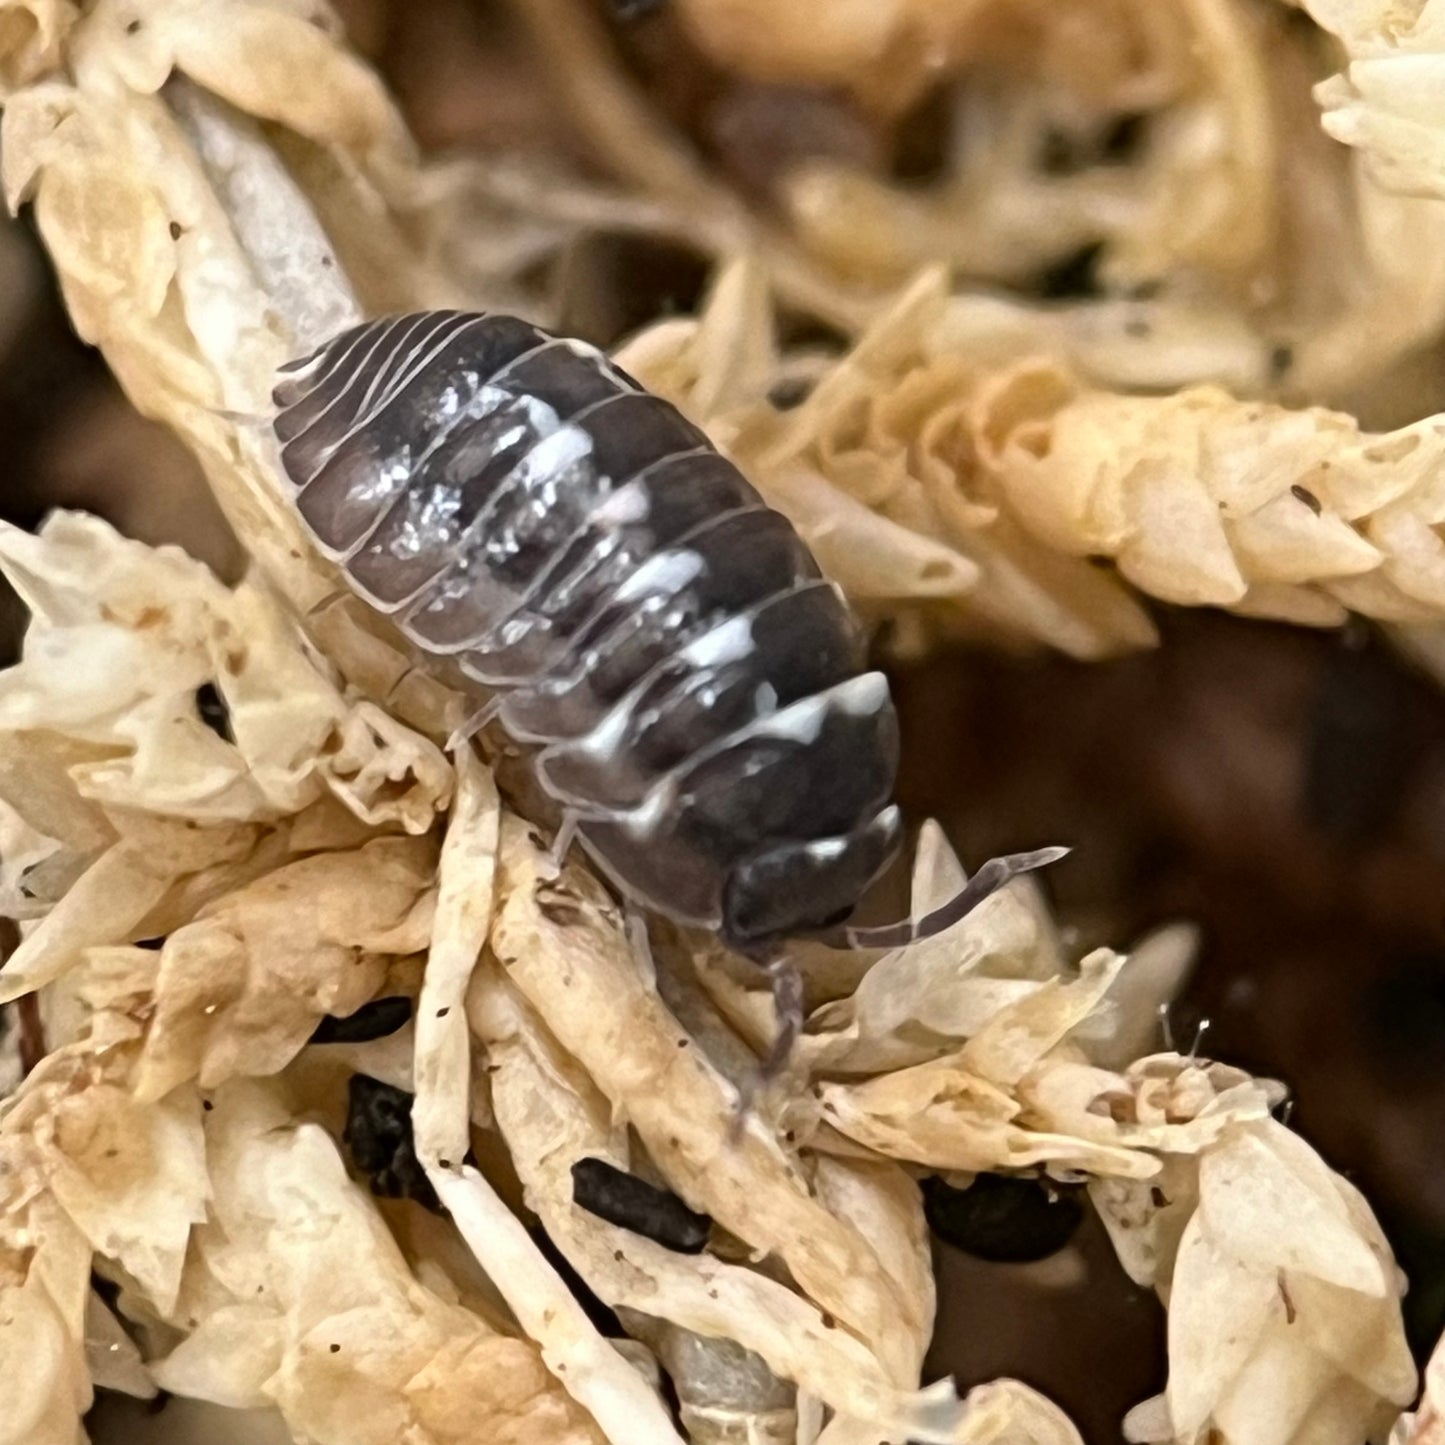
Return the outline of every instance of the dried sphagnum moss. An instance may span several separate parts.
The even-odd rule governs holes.
[[[925,179],[896,182],[884,170],[805,151],[772,182],[774,209],[744,210],[725,182],[697,166],[686,138],[650,103],[587,8],[557,0],[515,1],[553,63],[558,87],[581,122],[581,135],[611,172],[648,197],[685,204],[697,243],[710,250],[748,240],[784,298],[854,330],[924,265],[947,263],[961,292],[983,297],[1041,349],[1063,352],[1103,386],[1171,387],[1199,381],[1341,401],[1438,330],[1445,307],[1441,208],[1371,185],[1360,162],[1322,135],[1310,91],[1337,63],[1305,26],[1290,25],[1287,8],[1229,0],[905,0],[883,5],[833,4],[823,24],[806,4],[689,0],[674,7],[678,33],[786,106],[789,87],[824,87],[847,96],[889,144],[900,106],[929,95],[943,115],[940,153]],[[1056,303],[1000,295],[998,288],[1032,283],[1091,246],[1099,284]],[[1356,12],[1356,30],[1381,5],[1317,7]]]
[[[557,1317],[534,1321],[540,1358],[443,1255],[412,1281],[374,1208],[346,1177],[327,1134],[297,1115],[334,1111],[334,1079],[304,1045],[308,1026],[361,973],[372,992],[431,936],[423,1009],[450,1010],[471,969],[481,930],[492,944],[467,995],[467,1016],[488,1053],[488,1104],[479,1104],[465,1056],[418,1038],[417,1089],[436,1106],[435,1180],[465,1229],[480,1257],[524,1324],[555,1284],[518,1226],[510,1240],[486,1179],[456,1160],[458,1116],[495,1117],[534,1210],[600,1296],[695,1334],[734,1339],[810,1398],[904,1440],[1073,1439],[1069,1427],[1036,1396],[1006,1383],[973,1394],[967,1406],[911,1393],[932,1321],[932,1288],[917,1194],[902,1162],[956,1169],[1050,1164],[1091,1178],[1131,1271],[1167,1292],[1181,1332],[1168,1408],[1226,1420],[1237,1391],[1282,1389],[1333,1438],[1405,1400],[1413,1384],[1398,1325],[1398,1280],[1359,1201],[1266,1116],[1279,1092],[1223,1068],[1164,1055],[1116,1072],[1099,1061],[1154,1001],[1119,990],[1129,964],[1099,956],[1070,978],[1047,918],[1024,894],[991,899],[955,938],[877,962],[874,986],[817,1011],[804,1050],[839,1080],[819,1082],[815,1116],[794,1100],[791,1145],[760,1117],[732,1141],[733,1090],[660,1000],[610,900],[578,869],[558,873],[521,822],[501,814],[478,761],[464,761],[437,885],[424,867],[389,901],[377,849],[411,855],[428,844],[317,803],[245,834],[247,855],[227,825],[190,818],[192,839],[231,838],[225,859],[194,875],[201,855],[178,856],[150,917],[94,913],[110,930],[72,951],[46,998],[61,1047],[10,1103],[1,1131],[15,1227],[61,1217],[122,1278],[158,1384],[235,1406],[277,1403],[300,1438],[453,1440],[589,1438],[581,1418],[539,1368],[590,1363],[597,1410],[644,1383],[600,1340],[558,1334]],[[680,1257],[581,1214],[571,1203],[570,1164],[583,1155],[646,1164],[756,1251],[786,1263],[788,1283],[734,1260]],[[1239,1268],[1281,1289],[1304,1327],[1281,1338],[1269,1373],[1240,1385],[1210,1343],[1233,1330],[1238,1299],[1178,1265],[1200,1233],[1245,1256]],[[48,1351],[24,1419],[80,1407],[56,1382],[85,1379],[75,1335],[30,1334],[25,1349]],[[919,860],[920,908],[955,885],[957,868],[933,834]],[[9,737],[14,756],[38,758],[95,726],[79,709],[63,728]],[[1282,1192],[1294,1213],[1315,1209],[1324,1262],[1277,1229]],[[332,950],[286,932],[323,926],[335,909],[352,947]],[[224,938],[223,967],[178,971],[171,960]],[[122,838],[153,825],[143,814],[106,814]],[[106,607],[77,577],[59,603]],[[307,1220],[345,1221],[320,1254]],[[183,651],[149,664],[158,683],[185,664]],[[170,936],[160,952],[124,946],[156,931]],[[134,561],[136,546],[97,528],[104,543]],[[1273,1329],[1277,1308],[1262,1292],[1258,1330]],[[80,807],[87,774],[61,771]],[[935,1136],[973,1152],[934,1158]],[[1330,1343],[1346,1328],[1358,1347],[1335,1356]],[[288,944],[302,950],[291,968],[270,967]],[[608,1437],[640,1438],[636,1414]],[[919,1061],[918,1019],[935,1034]],[[968,1098],[989,1101],[989,1113],[958,1112]],[[367,907],[390,932],[365,935]],[[172,559],[146,553],[161,581]],[[1216,1186],[1231,1208],[1210,1212]],[[15,1287],[35,1288],[32,1262]],[[214,1108],[201,1111],[198,1075]],[[679,1012],[699,1017],[706,995]]]
[[[451,762],[436,749],[458,706],[335,588],[285,507],[260,425],[273,365],[360,308],[490,300],[518,279],[457,262],[456,216],[496,198],[484,175],[423,172],[384,92],[308,4],[4,5],[5,167],[12,198],[32,197],[78,326],[101,346],[133,398],[191,442],[258,568],[239,588],[74,516],[2,540],[0,562],[37,610],[23,662],[0,681],[6,894],[27,920],[24,944],[0,977],[10,994],[41,987],[54,1051],[0,1115],[0,1359],[19,1388],[0,1442],[73,1442],[93,1382],[163,1387],[237,1407],[275,1403],[300,1441],[676,1441],[646,1373],[595,1333],[506,1203],[508,1184],[459,1157],[484,1127],[505,1141],[530,1207],[596,1294],[626,1312],[675,1377],[692,1440],[1074,1442],[1060,1412],[1020,1384],[916,1390],[935,1302],[915,1173],[1036,1167],[1087,1180],[1127,1268],[1170,1305],[1170,1388],[1130,1419],[1139,1439],[1354,1443],[1411,1401],[1396,1269],[1362,1200],[1269,1116],[1278,1088],[1201,1059],[1133,1055],[1188,953],[1178,935],[1071,965],[1034,895],[1015,887],[926,949],[868,960],[810,957],[818,1003],[799,1054],[817,1084],[770,1100],[735,1138],[733,1069],[770,1030],[767,1003],[699,944],[647,965],[607,896],[583,870],[556,868],[473,756]],[[878,315],[843,361],[774,354],[764,281],[744,264],[727,275],[702,320],[667,323],[633,343],[627,360],[699,416],[800,526],[859,601],[878,612],[1097,654],[1150,641],[1149,621],[1127,590],[1050,537],[1004,475],[1013,439],[1090,401],[1089,382],[1261,373],[1262,321],[1249,303],[1218,313],[1218,288],[1146,305],[1157,340],[1130,352],[1125,313],[1101,303],[1057,312],[958,295],[928,276]],[[395,1047],[367,1046],[342,1058],[305,1045],[316,1019],[414,977],[426,952],[413,1066],[420,1157],[468,1243],[379,1210],[347,1175],[330,1133],[348,1068],[396,1071]],[[735,1252],[681,1257],[584,1214],[571,1203],[570,1164],[586,1155],[653,1172],[738,1240]],[[1232,5],[1131,8],[1203,110],[1251,117],[1245,21]],[[108,1374],[84,1355],[90,1266],[117,1278],[144,1357]],[[762,277],[843,317],[874,310],[799,252],[761,237]],[[570,225],[540,192],[514,213],[514,261]],[[957,864],[935,836],[919,859],[919,908],[957,881]],[[1248,270],[1226,211],[1189,243]],[[209,682],[231,708],[230,739],[203,727],[193,697]],[[1220,43],[1207,63],[1167,44],[1179,19]],[[1309,336],[1375,305],[1386,284],[1377,273]],[[1263,162],[1214,149],[1203,166],[1230,200],[1233,169]],[[709,241],[750,235],[737,208],[717,207]],[[1111,105],[1142,80],[1105,69],[1091,79]],[[1430,283],[1406,278],[1421,325],[1439,314]],[[794,410],[769,394],[780,379],[812,388]],[[718,1382],[742,1368],[750,1388],[724,1400]],[[1375,338],[1379,355],[1408,343],[1409,327]]]
[[[1304,7],[1320,25],[1340,39],[1348,57],[1348,65],[1319,89],[1326,131],[1361,151],[1370,170],[1386,189],[1409,194],[1445,195],[1445,113],[1442,109],[1440,83],[1445,60],[1445,26],[1440,5],[1433,0],[1402,7],[1357,0],[1305,0]]]
[[[760,269],[744,260],[724,272],[699,318],[662,322],[620,349],[620,363],[699,420],[763,491],[769,502],[790,516],[827,570],[863,609],[902,621],[1016,641],[1045,641],[1077,656],[1096,657],[1151,643],[1155,633],[1147,615],[1122,585],[1090,564],[1036,543],[1002,502],[978,462],[989,391],[996,386],[997,369],[1014,357],[1017,340],[991,316],[953,312],[941,272],[927,273],[866,328],[851,351],[834,363],[777,355],[771,304]],[[774,383],[795,365],[811,391],[796,407],[780,406]],[[1036,383],[1044,398],[1069,387],[1068,372],[1059,370]]]
[[[715,295],[712,344],[689,321],[663,322],[628,346],[625,355],[713,427],[863,599],[947,598],[942,606],[903,606],[906,645],[937,630],[1042,640],[1088,658],[1149,642],[1151,625],[1102,559],[1138,588],[1169,601],[1329,626],[1352,610],[1393,623],[1439,619],[1430,500],[1417,489],[1434,424],[1374,435],[1343,416],[1264,409],[1204,388],[1175,401],[1128,395],[1213,381],[1254,396],[1370,398],[1375,377],[1438,332],[1445,309],[1444,206],[1375,184],[1383,158],[1408,153],[1418,193],[1431,137],[1428,89],[1378,79],[1429,73],[1431,10],[1407,22],[1368,4],[1315,7],[1353,56],[1350,72],[1320,89],[1332,130],[1362,147],[1358,158],[1322,138],[1309,84],[1332,64],[1325,48],[1282,14],[1224,0],[1044,6],[1015,2],[838,10],[813,50],[789,7],[699,0],[678,10],[683,28],[706,50],[755,80],[817,83],[819,67],[866,106],[889,112],[880,90],[912,95],[920,82],[889,67],[889,35],[932,33],[935,75],[955,73],[956,134],[939,177],[903,188],[836,162],[802,161],[780,181],[790,235],[747,216],[754,275]],[[830,369],[817,358],[767,355],[770,287],[787,303],[821,311],[861,335],[857,352]],[[568,86],[603,71],[627,88],[581,8],[549,3],[531,17]],[[1094,295],[1044,305],[999,293],[1082,245],[1095,247]],[[1136,117],[1143,137],[1128,164],[1039,164],[1047,146],[1082,149],[1120,115]],[[666,165],[637,169],[623,133],[601,124],[592,137],[617,174],[656,194],[669,194]],[[821,376],[817,397],[784,420],[766,397]],[[1322,452],[1339,449],[1349,488],[1312,485]],[[896,296],[918,268],[942,262],[944,273]],[[681,140],[653,118],[648,153]],[[738,211],[716,180],[706,214]],[[647,120],[644,98],[632,93],[632,137]],[[1139,438],[1140,455],[1115,455],[1115,436]]]
[[[1085,658],[1146,646],[1155,636],[1147,615],[1102,559],[1139,590],[1176,604],[1214,606],[1311,625],[1337,625],[1352,611],[1392,623],[1433,623],[1445,607],[1445,550],[1435,533],[1443,424],[1436,417],[1387,433],[1368,433],[1347,414],[1236,399],[1217,387],[1194,387],[1168,397],[1130,396],[1088,388],[1078,368],[1037,350],[1038,341],[989,308],[947,293],[942,272],[927,273],[864,330],[853,349],[837,362],[777,355],[772,343],[774,320],[760,269],[744,261],[724,274],[699,318],[663,322],[622,348],[621,362],[694,415],[795,522],[826,566],[865,608],[904,614],[937,630],[1044,642]],[[806,400],[788,408],[769,398],[778,376],[792,370],[813,382]]]

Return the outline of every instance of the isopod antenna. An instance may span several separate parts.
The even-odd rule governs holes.
[[[826,942],[851,948],[872,950],[896,948],[935,936],[954,926],[985,900],[1016,877],[1058,861],[1071,851],[1066,847],[1049,847],[1043,849],[993,858],[984,863],[949,901],[921,917],[875,927],[844,926],[825,935]]]

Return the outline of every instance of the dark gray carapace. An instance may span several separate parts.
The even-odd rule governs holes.
[[[536,774],[582,845],[624,896],[677,921],[710,929],[755,958],[775,957],[784,938],[825,930],[845,919],[900,846],[900,815],[891,802],[897,759],[897,723],[885,677],[866,668],[862,635],[837,587],[825,579],[797,533],[671,404],[646,392],[591,345],[553,336],[516,317],[439,311],[387,318],[356,327],[281,372],[274,427],[300,512],[321,550],[340,563],[357,594],[388,615],[423,653],[449,658],[478,688],[483,711],[531,749]],[[916,924],[847,935],[851,942],[883,947],[946,926],[1013,873],[1048,860],[1051,853],[994,861],[949,905]]]

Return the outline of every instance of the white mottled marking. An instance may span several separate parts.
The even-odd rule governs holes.
[[[605,360],[604,353],[594,345],[576,338],[561,338],[561,346],[578,356],[593,360]]]
[[[731,618],[697,638],[682,649],[681,656],[689,665],[699,668],[717,668],[747,658],[755,651],[752,634],[752,619],[750,615],[739,615]]]
[[[807,745],[817,740],[828,714],[836,711],[857,717],[878,711],[888,702],[887,679],[879,672],[860,675],[797,701],[782,710],[759,717],[703,748],[678,767],[687,768],[750,739],[760,737],[781,737]]]
[[[619,586],[613,596],[615,602],[626,603],[655,592],[675,594],[703,573],[705,564],[701,556],[693,551],[665,551],[652,557]]]
[[[616,762],[625,744],[637,697],[635,688],[604,714],[588,733],[552,751],[585,758],[600,763]]]
[[[645,486],[632,482],[609,494],[592,513],[589,521],[609,528],[634,525],[647,519],[650,510],[650,500]]]
[[[646,842],[654,838],[663,821],[676,802],[676,784],[674,774],[669,773],[652,788],[643,802],[637,808],[617,813],[617,821],[627,834],[639,842]]]
[[[409,453],[404,452],[399,456],[390,458],[383,464],[366,468],[358,472],[347,492],[347,503],[370,504],[394,497],[399,493],[411,474]]]
[[[864,675],[798,701],[782,711],[760,718],[709,744],[675,766],[651,788],[643,802],[634,809],[619,815],[619,821],[631,837],[645,842],[675,801],[684,776],[703,762],[752,738],[761,737],[784,737],[808,745],[817,739],[828,714],[838,703],[839,695],[850,689],[860,691],[858,684],[875,675]]]
[[[585,458],[593,451],[593,440],[585,430],[569,423],[558,426],[555,412],[551,412],[550,424],[556,428],[543,436],[519,461],[511,477],[527,487],[535,479],[559,475]]]
[[[889,685],[884,673],[873,671],[852,679],[831,690],[841,710],[852,716],[863,716],[881,711],[890,701]]]
[[[606,352],[591,344],[575,338],[562,338],[560,345],[575,355],[595,364],[599,372],[627,392],[637,395],[639,388],[616,370]]]
[[[805,745],[815,742],[821,733],[824,721],[834,705],[827,692],[802,699],[748,726],[733,736],[740,740],[744,735],[755,736],[781,737]]]

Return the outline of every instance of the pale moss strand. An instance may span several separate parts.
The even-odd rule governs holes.
[[[1310,625],[1338,625],[1350,611],[1389,623],[1427,623],[1445,618],[1445,546],[1435,529],[1445,518],[1445,418],[1430,418],[1390,433],[1367,433],[1348,415],[1317,408],[1297,410],[1237,399],[1214,387],[1192,388],[1169,398],[1085,393],[1037,416],[1015,405],[1018,392],[1038,388],[1028,368],[1020,368],[978,401],[987,416],[977,430],[987,443],[981,459],[1002,500],[1033,538],[1067,555],[1110,559],[1133,586],[1168,603],[1213,606]]]

